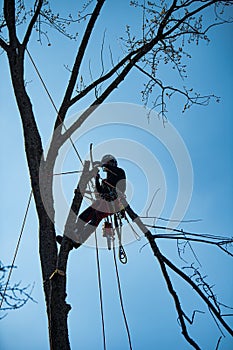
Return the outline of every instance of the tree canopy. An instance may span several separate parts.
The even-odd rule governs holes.
[[[56,204],[57,198],[54,193],[56,162],[65,144],[71,142],[71,147],[78,156],[80,166],[80,151],[84,158],[93,139],[85,138],[85,126],[92,122],[93,114],[99,121],[99,127],[104,126],[98,112],[104,114],[104,102],[114,101],[122,88],[124,102],[139,102],[139,95],[144,106],[149,107],[145,119],[152,123],[155,115],[162,126],[158,140],[162,140],[163,129],[171,130],[167,118],[171,109],[187,111],[195,105],[206,106],[214,98],[218,103],[220,98],[213,93],[196,91],[196,76],[189,80],[188,62],[192,59],[192,44],[203,48],[203,41],[209,43],[208,34],[219,26],[227,25],[232,22],[231,11],[232,1],[130,1],[130,10],[132,15],[122,11],[123,4],[111,4],[103,0],[86,2],[78,13],[75,3],[71,1],[65,8],[52,9],[55,3],[39,0],[32,4],[10,0],[4,2],[0,26],[1,33],[0,44],[7,57],[13,89],[22,124],[26,157],[39,225],[39,248],[44,292],[48,318],[50,346],[55,349],[70,349],[67,317],[71,306],[66,302],[67,290],[66,279],[67,264],[71,247],[65,243],[58,249],[56,243],[57,224],[59,213]],[[211,284],[205,278],[195,263],[201,264],[189,242],[194,242],[217,246],[231,257],[229,246],[231,239],[220,234],[216,237],[205,234],[196,236],[187,230],[179,229],[165,234],[166,227],[153,222],[143,224],[137,213],[126,203],[127,213],[143,232],[159,264],[164,281],[175,307],[181,332],[188,343],[196,349],[200,349],[198,337],[192,336],[189,327],[202,311],[194,306],[191,318],[183,306],[189,298],[176,291],[176,282],[177,275],[193,289],[206,305],[217,324],[232,336],[232,331],[228,323],[229,313],[223,311],[227,306],[216,297]],[[90,163],[86,161],[77,185],[77,178],[67,187],[74,186],[68,196],[72,204],[67,219],[63,217],[65,234],[70,230],[79,211],[89,181],[95,174],[95,169],[89,169]],[[177,262],[175,257],[170,258],[169,251],[173,240],[177,242],[178,252],[181,262]],[[117,111],[114,106],[108,113],[109,124],[118,122]],[[150,193],[150,204],[144,215],[148,218],[155,201],[157,191]],[[194,263],[184,261],[183,252],[187,251],[188,246]],[[74,132],[80,132],[85,141],[72,139]],[[215,341],[215,348],[221,345],[223,332]],[[136,121],[129,126],[133,127],[136,141],[138,129]],[[111,131],[107,137],[119,143],[119,141]],[[122,133],[129,131],[124,123],[123,128],[115,129]],[[96,130],[94,139],[104,141]],[[125,122],[132,111],[126,108]],[[73,111],[77,112],[72,120],[67,118]],[[141,144],[151,150],[147,144],[145,136]],[[51,107],[42,107],[46,98]],[[158,245],[162,238],[170,244]],[[175,130],[170,141],[177,141]],[[77,190],[72,200],[72,191],[77,186]],[[82,272],[86,270],[86,262],[83,262]],[[45,147],[47,140],[51,135],[49,146]],[[169,181],[169,169],[164,168]],[[98,154],[98,148],[95,144],[94,154]],[[146,255],[144,265],[151,259]],[[129,142],[124,142],[126,152]],[[118,26],[119,36],[114,33]],[[149,228],[160,230],[153,233]],[[175,165],[179,170],[179,164],[175,160]],[[130,101],[129,95],[136,96]],[[120,15],[114,16],[116,9]],[[149,161],[144,167],[149,169]],[[149,180],[150,169],[146,176]],[[143,341],[145,346],[148,335]],[[35,45],[35,40],[39,46],[39,50]],[[43,96],[40,88],[46,92]],[[154,211],[152,219],[157,217]],[[150,300],[150,309],[154,301]],[[173,147],[170,142],[170,153]],[[107,147],[112,144],[108,140]],[[172,214],[168,220],[172,222]]]

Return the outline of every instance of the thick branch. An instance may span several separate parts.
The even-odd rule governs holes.
[[[64,349],[69,350],[70,348],[68,334],[67,318],[71,307],[70,305],[66,303],[66,286],[67,280],[66,275],[68,258],[70,252],[73,247],[71,240],[64,238],[62,241],[57,261],[57,267],[53,274],[50,277],[50,290],[51,298],[49,308],[49,324],[50,334],[51,348],[56,349]],[[65,227],[64,234],[74,229],[74,225],[82,202],[83,196],[86,190],[87,184],[89,180],[93,175],[93,171],[89,171],[90,161],[85,161],[83,171],[77,186]]]
[[[162,256],[165,263],[168,266],[182,278],[189,284],[190,284],[193,289],[195,290],[213,313],[218,320],[222,325],[229,333],[232,337],[233,335],[233,331],[230,327],[224,320],[221,316],[217,309],[216,309],[205,295],[191,279],[184,273],[179,269],[170,261],[164,256]]]
[[[155,256],[158,260],[169,291],[171,295],[173,298],[175,305],[179,318],[182,330],[182,333],[189,344],[193,346],[196,350],[200,350],[200,348],[196,342],[189,336],[186,326],[184,317],[185,315],[182,309],[179,298],[174,289],[168,273],[164,262],[163,257],[157,245],[154,240],[152,235],[137,215],[131,208],[125,199],[122,199],[122,203],[124,206],[126,211],[130,217],[138,226],[142,231],[147,238],[154,252]]]
[[[10,44],[13,44],[15,47],[17,42],[18,41],[16,33],[16,27],[15,8],[15,1],[13,0],[5,0],[4,3],[4,15],[9,33]]]
[[[175,9],[177,4],[177,0],[173,0],[173,2],[171,6],[167,12],[166,12],[165,16],[160,25],[158,29],[158,36],[161,36],[169,18]]]
[[[192,17],[206,8],[218,2],[218,0],[213,0],[206,3],[194,10],[190,12],[187,11],[186,15],[179,20],[178,21],[173,27],[163,34],[164,38],[165,38],[175,31],[180,25],[184,23],[187,19]],[[184,8],[187,7],[183,5],[182,7]]]
[[[7,52],[9,48],[9,47],[6,42],[2,39],[0,37],[0,46]]]
[[[42,270],[43,280],[47,281],[48,278],[54,270],[56,266],[57,256],[57,250],[55,238],[55,229],[53,219],[54,214],[52,188],[52,177],[45,179],[43,184],[46,186],[46,204],[43,200],[41,193],[42,187],[40,181],[40,167],[47,168],[43,158],[43,148],[41,138],[35,118],[31,101],[27,93],[24,81],[24,49],[19,43],[14,29],[10,20],[15,24],[15,15],[11,11],[15,10],[13,0],[5,1],[5,16],[9,16],[7,24],[11,38],[8,51],[8,57],[12,83],[22,123],[23,127],[24,140],[28,166],[30,174],[32,188],[36,206],[39,222],[39,247]],[[49,304],[50,292],[48,283],[44,283],[44,288],[47,305]],[[45,204],[49,206],[49,212],[46,211]]]
[[[32,32],[33,27],[35,24],[39,15],[43,4],[43,0],[39,0],[37,4],[37,6],[33,16],[29,24],[22,44],[24,49],[26,48],[28,42]]]
[[[70,105],[69,104],[71,97],[73,93],[79,72],[80,67],[83,60],[84,55],[96,22],[97,18],[98,18],[102,7],[105,1],[106,0],[98,0],[95,8],[88,23],[84,34],[79,48],[76,57],[73,67],[69,83],[66,90],[64,98],[59,111],[57,119],[55,123],[55,129],[64,121],[66,113]]]
[[[161,253],[156,243],[155,242],[153,235],[151,233],[143,223],[136,213],[134,213],[125,199],[123,199],[122,202],[124,206],[126,211],[132,220],[136,223],[147,238],[155,255],[155,256],[159,261],[160,263],[160,260],[164,263],[182,278],[193,288],[205,303],[218,320],[227,331],[233,336],[233,331],[230,327],[225,321],[222,317],[219,312],[206,296],[194,282],[183,272],[179,269],[163,255]]]
[[[88,86],[82,91],[80,93],[70,100],[70,107],[86,95],[100,84],[112,77],[120,68],[124,66],[125,63],[131,59],[135,54],[141,50],[141,48],[131,52],[127,55],[117,64],[112,68],[109,72],[97,79],[92,83]]]
[[[158,41],[162,39],[161,34],[163,30],[165,24],[162,22],[159,28],[158,33],[155,38],[148,42],[144,44],[139,48],[128,55],[117,65],[117,69],[124,65],[124,62],[127,62],[129,58],[129,62],[123,70],[105,90],[92,104],[83,114],[78,120],[77,122],[73,124],[70,128],[64,135],[64,142],[76,129],[82,125],[82,124],[96,108],[99,105],[110,95],[113,90],[117,88],[119,84],[123,81],[135,64],[151,50],[158,42]],[[66,110],[70,106],[66,104],[69,102],[69,99],[65,98],[64,97],[64,101],[60,110],[56,124],[57,127],[64,119],[62,115],[64,105]],[[110,76],[114,74],[116,70],[114,68],[109,72]],[[177,0],[174,0],[170,10],[175,6]],[[73,102],[74,103],[79,99],[78,95]],[[72,77],[74,73],[74,68],[72,71]],[[85,94],[91,90],[86,90]],[[102,77],[105,81],[106,76]],[[92,85],[91,88],[95,88]],[[70,98],[71,96],[70,92],[69,94]],[[69,89],[68,85],[67,92]],[[75,80],[76,83],[76,77]]]
[[[142,57],[147,54],[160,39],[156,36],[156,37],[136,51],[136,55],[130,59],[128,63],[125,67],[105,90],[83,113],[78,119],[78,120],[71,125],[61,137],[62,145],[85,121],[107,98],[119,85],[123,81],[134,66]]]
[[[64,231],[64,235],[69,237],[70,235],[69,233],[73,231],[75,227],[76,220],[81,206],[84,194],[85,194],[88,183],[96,174],[96,168],[94,168],[90,171],[89,169],[90,165],[90,161],[85,161],[82,174],[79,180],[76,190],[75,190],[73,199],[68,216],[66,222]],[[70,248],[72,247],[66,242],[68,241],[64,239],[62,242],[60,252],[58,258],[58,263],[57,265],[59,270],[66,272],[67,261]]]
[[[191,345],[197,350],[201,350],[201,349],[195,341],[189,336],[185,322],[185,314],[182,309],[179,298],[177,294],[174,289],[168,273],[162,257],[159,253],[157,256],[161,269],[167,285],[168,289],[168,290],[173,298],[178,315],[183,334],[185,338],[188,342]]]
[[[197,13],[216,2],[217,1],[213,0],[193,11],[187,14],[168,32],[163,34],[163,31],[166,25],[165,20],[169,18],[166,16],[160,25],[157,34],[153,39],[146,43],[136,50],[135,49],[135,54],[132,55],[128,63],[124,68],[118,75],[109,85],[105,90],[91,105],[79,118],[62,136],[62,143],[66,141],[70,137],[74,131],[80,127],[83,123],[98,106],[99,105],[104,102],[107,97],[114,91],[125,78],[138,61],[148,53],[158,42],[163,40],[166,36],[172,32],[174,32],[176,28],[178,28],[180,24],[188,18]],[[82,92],[80,96],[78,95],[72,100],[72,104],[74,103],[86,94],[100,82],[106,78],[108,78],[108,74],[95,82]],[[188,96],[188,100],[194,103],[198,103],[198,96],[192,98]],[[173,88],[169,87],[173,92],[180,92],[187,97],[187,93],[183,91]],[[176,5],[176,1],[173,1],[171,8],[166,12],[169,13],[174,9]],[[108,73],[111,75],[114,73],[114,69]],[[200,102],[200,104],[205,103],[205,100]],[[210,96],[207,96],[207,101]]]

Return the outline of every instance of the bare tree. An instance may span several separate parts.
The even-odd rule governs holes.
[[[110,51],[111,64],[107,67],[103,63],[103,44],[100,48],[101,53],[102,69],[98,78],[83,82],[81,71],[81,66],[86,58],[88,44],[91,41],[99,15],[104,16],[104,5],[107,0],[88,1],[77,17],[70,15],[66,19],[54,14],[47,1],[36,0],[33,8],[28,9],[22,1],[5,0],[0,26],[0,45],[7,55],[13,88],[23,127],[25,148],[33,193],[39,222],[39,249],[49,327],[51,349],[70,349],[67,320],[70,307],[66,302],[66,267],[71,246],[68,241],[63,241],[59,253],[57,249],[54,221],[55,214],[53,192],[53,177],[47,174],[52,174],[59,150],[64,143],[110,95],[125,79],[133,69],[138,71],[145,79],[144,89],[142,93],[143,102],[151,108],[159,108],[162,118],[166,118],[166,103],[175,93],[185,97],[184,110],[195,104],[207,105],[212,95],[203,96],[182,85],[174,86],[159,77],[159,67],[163,64],[178,71],[182,82],[186,75],[185,59],[190,55],[184,51],[188,43],[196,43],[200,40],[208,40],[207,34],[212,27],[229,22],[228,18],[224,17],[224,10],[232,5],[232,1],[201,0],[203,1],[181,0],[148,2],[131,1],[131,5],[142,10],[142,30],[139,36],[132,33],[129,25],[126,30],[126,37],[122,38],[122,54],[116,63]],[[41,139],[25,80],[25,58],[33,32],[37,32],[40,42],[44,36],[50,42],[47,26],[54,28],[61,34],[76,40],[76,31],[70,34],[69,27],[72,23],[76,28],[81,23],[84,28],[70,73],[69,81],[67,85],[54,122],[54,132],[47,155],[45,156]],[[125,208],[132,220],[136,222],[148,240],[161,268],[167,287],[173,298],[184,337],[196,350],[201,348],[189,334],[186,326],[187,318],[169,276],[168,268],[172,270],[188,283],[198,294],[224,328],[233,336],[232,331],[222,315],[219,304],[214,297],[204,292],[212,293],[203,279],[201,286],[196,283],[191,275],[198,275],[198,270],[193,271],[190,276],[176,267],[170,260],[161,253],[156,243],[157,237],[152,234],[125,201]],[[90,164],[86,160],[75,194],[65,227],[65,234],[71,230],[74,224],[74,214],[78,214],[84,193],[90,179],[95,175],[95,169],[90,169]],[[72,125],[64,129],[63,123],[70,108],[88,96],[94,101],[86,105],[86,109]],[[206,11],[212,11],[214,17],[205,16]],[[21,40],[19,39],[18,28],[24,33]],[[41,192],[46,193],[46,206],[42,197]]]
[[[18,309],[22,307],[30,300],[35,301],[32,296],[32,291],[34,286],[21,286],[21,282],[15,283],[13,285],[9,283],[9,271],[16,267],[14,266],[5,266],[0,260],[0,289],[1,305],[0,309],[2,312],[0,319],[4,318],[6,316],[6,312],[10,310],[14,310]],[[8,278],[7,276],[8,273]]]

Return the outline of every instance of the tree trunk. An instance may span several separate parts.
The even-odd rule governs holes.
[[[53,181],[51,176],[53,164],[47,165],[43,158],[43,150],[41,140],[33,112],[31,102],[24,85],[24,69],[23,65],[24,59],[24,51],[19,42],[16,48],[8,50],[8,56],[12,82],[23,126],[25,149],[29,170],[31,182],[39,223],[39,249],[45,298],[47,308],[50,342],[51,349],[70,349],[68,337],[67,316],[70,306],[66,304],[65,300],[66,280],[63,276],[57,276],[51,280],[50,277],[56,269],[57,265],[57,253],[56,236],[54,222],[54,213],[53,204],[52,185]],[[46,186],[46,191],[50,209],[50,215],[48,215],[41,196],[41,190],[40,186]],[[44,182],[40,183],[40,166],[50,174]]]

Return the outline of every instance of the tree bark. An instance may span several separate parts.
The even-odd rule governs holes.
[[[61,246],[60,252],[58,257],[56,241],[56,234],[54,222],[54,216],[53,194],[52,190],[53,182],[53,177],[51,176],[58,151],[60,143],[56,136],[52,138],[52,143],[46,160],[44,159],[42,143],[35,119],[31,102],[24,84],[24,60],[25,48],[16,39],[14,45],[8,47],[7,51],[12,83],[23,127],[25,149],[30,176],[31,184],[37,212],[39,224],[39,250],[41,265],[44,291],[47,310],[50,346],[54,350],[69,350],[70,348],[67,323],[68,313],[71,308],[66,302],[66,271],[69,252],[72,248],[69,242],[64,241]],[[90,178],[94,175],[95,171],[89,171],[90,162],[85,162],[84,171],[77,187],[71,209],[66,223],[65,230],[73,229],[74,219],[79,211],[85,189]],[[46,197],[42,196],[41,193],[45,193]]]
[[[36,124],[31,102],[24,85],[24,71],[23,67],[24,53],[19,43],[16,48],[8,51],[8,56],[12,82],[23,126],[25,148],[33,193],[37,211],[39,223],[39,249],[41,264],[43,283],[47,310],[50,345],[51,350],[69,350],[70,348],[67,322],[70,305],[66,303],[66,271],[69,252],[72,248],[68,242],[64,240],[60,250],[59,257],[57,252],[56,237],[54,218],[53,195],[52,191],[53,177],[51,176],[56,158],[57,150],[56,145],[51,145],[49,156],[45,162],[41,140]],[[86,163],[75,194],[70,213],[68,217],[65,231],[73,227],[72,219],[77,215],[80,208],[84,192],[88,182],[93,173],[89,171],[89,163]],[[46,194],[46,198],[42,198],[41,191]],[[43,172],[41,181],[41,171]]]
[[[57,267],[47,282],[50,287],[50,296],[48,313],[49,319],[50,348],[54,350],[69,350],[70,348],[68,333],[68,327],[67,322],[68,316],[71,306],[66,303],[66,279],[67,265],[69,254],[73,246],[70,240],[65,237],[62,241],[57,261]],[[76,188],[67,221],[65,225],[64,234],[68,233],[74,229],[76,219],[80,209],[84,193],[85,193],[89,180],[95,175],[96,171],[94,168],[89,172],[90,161],[85,161],[83,171]]]
[[[49,279],[52,274],[56,269],[57,263],[57,255],[56,236],[54,222],[54,213],[53,204],[52,185],[53,181],[51,176],[53,164],[46,164],[43,157],[43,150],[40,135],[36,124],[31,102],[26,90],[24,83],[24,69],[23,65],[24,59],[24,51],[18,42],[16,48],[10,48],[7,53],[9,61],[12,83],[23,126],[25,149],[29,170],[31,182],[39,223],[39,250],[41,265],[44,290],[50,329],[51,317],[51,313],[56,311],[59,319],[63,318],[64,313],[67,317],[67,307],[65,303],[63,309],[61,306],[54,311],[54,304],[50,298],[62,294],[65,300],[64,296],[60,291],[61,289],[57,283]],[[48,214],[41,196],[41,185],[45,186],[50,209],[50,216]],[[50,174],[42,184],[40,182],[40,169],[41,165]],[[63,340],[59,346],[55,347],[53,345],[52,349],[68,349],[69,347],[61,345],[64,343],[67,344],[68,331],[66,328],[65,331],[67,337],[63,337]],[[50,344],[57,343],[53,340],[58,338],[58,329],[53,328],[54,332],[50,333]],[[55,284],[53,295],[51,292],[54,282]]]

